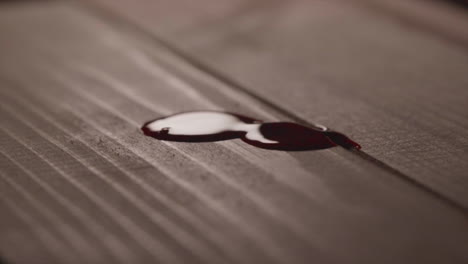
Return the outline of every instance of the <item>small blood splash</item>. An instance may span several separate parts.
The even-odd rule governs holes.
[[[195,111],[193,112],[186,112],[168,116],[147,122],[141,128],[145,135],[161,140],[184,142],[211,142],[239,138],[249,144],[260,148],[276,150],[292,151],[325,149],[339,145],[346,148],[352,148],[361,149],[360,145],[353,141],[343,134],[328,129],[322,126],[317,126],[309,127],[290,122],[264,122],[248,117],[232,113],[212,111]]]

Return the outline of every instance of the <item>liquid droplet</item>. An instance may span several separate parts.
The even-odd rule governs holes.
[[[239,138],[249,144],[260,148],[278,150],[292,151],[325,149],[339,145],[348,148],[355,148],[359,149],[360,145],[356,143],[343,134],[330,130],[324,126],[308,127],[298,124],[290,122],[265,122],[244,116],[225,112],[207,111],[196,111],[176,114],[150,121],[144,124],[141,128],[145,135],[161,140],[184,142],[211,142]]]

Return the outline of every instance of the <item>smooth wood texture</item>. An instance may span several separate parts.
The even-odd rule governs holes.
[[[193,5],[208,7],[198,9],[180,1],[162,1],[131,3],[120,1],[94,0],[151,32],[170,45],[174,46],[196,62],[257,95],[309,122],[317,122],[347,132],[363,145],[363,150],[378,159],[466,208],[468,204],[468,50],[465,45],[468,34],[468,15],[430,1],[364,1],[241,1],[213,1],[193,2]]]
[[[468,225],[465,213],[378,167],[341,148],[293,153],[256,149],[237,140],[198,144],[160,142],[142,135],[138,127],[145,121],[165,114],[194,109],[223,109],[270,120],[286,120],[285,116],[188,65],[146,36],[102,21],[73,5],[61,3],[13,6],[0,9],[0,118],[1,122],[0,137],[0,254],[13,263],[329,263],[467,263]]]
[[[435,36],[445,39],[453,44],[458,44],[465,49],[468,44],[468,22],[466,8],[461,8],[460,1],[454,0],[429,0],[431,1],[421,0],[398,1],[390,0],[361,0],[376,12],[383,12],[398,19],[402,23],[419,31],[425,31]]]

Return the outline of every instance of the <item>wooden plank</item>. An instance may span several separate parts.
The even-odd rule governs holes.
[[[468,55],[466,47],[468,16],[455,10],[425,1],[327,1],[272,1],[252,6],[249,1],[224,2],[214,6],[207,0],[205,5],[211,8],[201,10],[180,8],[180,13],[172,13],[176,6],[183,7],[181,1],[132,4],[135,9],[127,9],[123,1],[107,6],[174,46],[200,66],[239,87],[262,98],[307,122],[319,122],[348,133],[363,145],[364,151],[464,207],[468,208],[468,107]],[[106,6],[107,0],[98,0]],[[367,7],[372,2],[373,9]]]
[[[307,152],[285,152],[256,149],[237,140],[214,143],[195,144],[160,142],[143,136],[138,128],[144,121],[169,113],[195,109],[223,109],[270,120],[286,120],[285,116],[207,75],[203,74],[140,34],[107,24],[67,4],[50,3],[46,5],[32,5],[0,10],[0,25],[2,48],[0,52],[0,117],[2,124],[0,131],[0,192],[2,196],[0,226],[0,252],[13,263],[351,263],[466,263],[468,236],[466,215],[431,195],[341,148]]]
[[[422,30],[446,39],[453,43],[457,43],[464,47],[468,46],[468,21],[465,8],[459,8],[463,5],[456,0],[436,0],[430,1],[418,0],[402,1],[380,0],[376,1],[368,0],[363,0],[368,7],[372,8],[377,12],[382,12],[398,18],[402,22],[408,26],[417,28],[417,30]]]

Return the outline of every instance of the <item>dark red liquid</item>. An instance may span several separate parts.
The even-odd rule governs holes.
[[[339,145],[346,148],[360,148],[360,145],[351,140],[343,134],[329,130],[323,127],[308,127],[290,122],[263,122],[247,117],[231,113],[210,111],[200,111],[198,112],[189,112],[172,115],[147,122],[141,128],[145,135],[161,140],[184,142],[209,142],[239,138],[249,144],[260,148],[278,150],[292,151],[325,149]]]

